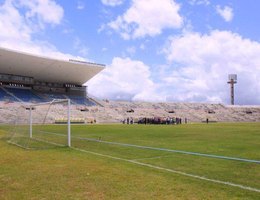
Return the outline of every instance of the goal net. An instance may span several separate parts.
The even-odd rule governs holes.
[[[9,131],[10,134],[8,142],[27,149],[39,149],[52,147],[63,146],[71,146],[71,125],[70,127],[72,113],[71,112],[71,107],[69,99],[64,99],[60,100],[54,100],[50,102],[41,103],[24,105],[18,106],[16,109],[16,115],[13,121],[13,127]]]

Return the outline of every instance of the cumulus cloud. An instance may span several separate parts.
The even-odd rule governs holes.
[[[208,34],[203,34],[191,32],[187,32],[182,35],[170,37],[164,47],[162,51],[168,61],[168,65],[158,66],[153,70],[148,66],[140,61],[116,57],[107,68],[88,83],[90,94],[102,98],[132,100],[151,101],[199,102],[223,103],[227,104],[231,101],[229,97],[230,89],[227,83],[229,74],[238,74],[238,82],[235,87],[235,98],[237,104],[260,104],[260,56],[260,43],[244,38],[238,34],[227,31],[214,30]]]
[[[127,53],[132,56],[133,55],[136,53],[136,48],[133,46],[129,47],[126,49],[126,51]]]
[[[216,9],[217,13],[227,22],[233,21],[232,20],[234,15],[233,13],[233,9],[231,7],[227,6],[222,7],[218,5],[217,4]]]
[[[189,0],[189,3],[192,5],[209,5],[210,3],[210,1],[208,0]]]
[[[89,88],[89,93],[100,98],[104,98],[126,100],[132,100],[139,101],[137,100],[148,101],[154,101],[159,100],[162,98],[156,94],[156,86],[151,79],[151,75],[150,68],[142,62],[137,60],[132,60],[129,58],[125,58],[115,57],[110,65],[106,67],[106,69],[88,82]]]
[[[25,25],[26,23],[26,18],[21,16],[19,12],[14,6],[12,2],[8,1],[6,1],[0,8],[0,36],[2,40],[5,40],[9,38],[12,39],[16,40],[20,39],[22,40],[26,40],[30,39],[30,36],[32,32],[32,30],[29,26]]]
[[[74,58],[83,59],[68,54],[64,54],[58,51],[55,46],[45,41],[34,40],[33,38],[34,34],[36,34],[40,32],[48,25],[54,26],[60,24],[63,18],[63,11],[62,7],[52,0],[30,0],[26,1],[18,0],[6,0],[0,7],[0,46],[3,47],[20,51],[62,59]]]
[[[30,19],[37,18],[38,21],[41,21],[45,23],[56,24],[60,24],[61,20],[63,17],[63,8],[54,1],[52,0],[25,0],[27,1],[21,0],[13,0],[13,2],[17,2],[20,6],[23,6],[26,10],[27,8],[25,15],[27,19]]]
[[[236,99],[239,104],[259,104],[260,102],[260,95],[260,84],[258,80],[260,79],[260,57],[258,56],[260,53],[260,43],[243,38],[238,34],[227,31],[222,31],[214,30],[210,34],[202,35],[198,33],[188,33],[184,35],[176,37],[171,37],[163,50],[169,62],[178,66],[174,69],[170,68],[162,75],[162,79],[166,85],[170,85],[176,88],[175,94],[167,98],[171,100],[192,101],[202,101],[228,103],[229,101],[229,88],[227,84],[227,75],[233,73],[238,74],[238,83],[236,86]]]
[[[180,6],[173,0],[150,0],[148,3],[147,0],[132,0],[132,3],[129,9],[122,15],[118,16],[116,20],[109,23],[108,26],[118,32],[119,32],[121,36],[125,39],[137,38],[141,38],[147,36],[155,36],[161,34],[162,30],[167,28],[176,29],[181,27],[183,23],[183,19],[179,13]]]
[[[85,9],[85,5],[82,1],[78,1],[77,4],[77,8],[78,10],[82,10]]]
[[[88,46],[87,48],[85,44],[84,46],[84,44],[79,38],[75,38],[73,44],[73,48],[81,55],[85,57],[87,56],[89,51]]]
[[[104,5],[111,6],[116,6],[120,5],[125,1],[123,0],[101,0]]]

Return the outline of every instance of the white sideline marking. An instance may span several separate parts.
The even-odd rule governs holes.
[[[53,142],[48,141],[41,139],[35,138],[31,138],[34,140],[47,143],[58,146],[63,147],[65,147],[65,145],[63,145]]]
[[[224,181],[213,179],[208,178],[201,176],[196,175],[187,173],[180,171],[175,170],[157,166],[140,162],[136,161],[137,160],[132,160],[116,157],[104,154],[94,152],[81,149],[73,147],[69,147],[72,149],[83,152],[87,153],[104,157],[113,159],[127,162],[139,165],[144,166],[151,168],[169,172],[193,178],[211,182],[221,184],[230,186],[235,187],[246,190],[260,193],[260,189],[254,188],[248,186],[244,186],[242,185]],[[63,146],[59,144],[46,141],[42,141],[44,142],[61,146]],[[15,145],[20,146],[18,145],[14,143]],[[10,143],[12,143],[11,141]]]
[[[105,141],[95,139],[78,137],[72,137],[75,138],[85,140],[93,141],[103,143],[117,145],[130,147],[134,147],[144,149],[156,150],[169,152],[185,154],[190,155],[200,156],[207,157],[216,158],[221,159],[238,161],[247,162],[253,163],[260,164],[260,162],[259,160],[255,160],[240,158],[224,156],[208,154],[203,153],[191,152],[179,150],[170,149],[154,147],[137,145],[133,144],[122,143]]]
[[[13,145],[15,145],[21,148],[28,150],[32,149],[27,147],[26,147],[13,142],[9,141],[6,141],[9,143]]]
[[[34,140],[47,143],[58,146],[63,147],[65,147],[65,145],[57,144],[59,143],[50,142],[45,140],[33,138],[30,139]],[[18,144],[10,141],[7,142],[13,145],[15,145],[19,147],[24,149],[29,150],[36,149],[34,148],[29,148]]]
[[[165,155],[152,157],[142,158],[132,159],[136,161],[139,160],[147,160],[160,158],[171,157],[175,155],[172,154],[170,155]]]
[[[156,169],[173,173],[198,179],[211,182],[230,186],[235,187],[246,190],[260,193],[260,189],[254,188],[247,186],[242,185],[224,181],[218,180],[196,175],[187,173],[180,171],[175,170],[157,166],[140,162],[133,160],[126,159],[112,156],[108,155],[85,150],[73,147],[70,148],[72,149],[91,154],[100,156],[117,160],[119,160],[135,164],[148,167],[151,168]]]
[[[245,162],[260,164],[260,162],[259,160],[255,160],[242,158],[233,157],[216,155],[211,154],[207,154],[203,153],[193,152],[178,150],[162,148],[146,146],[144,146],[132,144],[123,143],[106,141],[89,138],[78,137],[76,136],[72,136],[72,138],[97,142],[109,144],[118,145],[122,146],[133,147],[142,149],[146,149],[163,151],[177,153],[185,154],[189,155],[193,155],[198,156],[215,158],[220,159],[231,160]],[[42,132],[43,132],[60,136],[62,136],[66,137],[67,136],[62,134],[51,132],[39,131]]]

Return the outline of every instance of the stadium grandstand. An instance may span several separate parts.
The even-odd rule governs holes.
[[[47,102],[56,99],[71,99],[72,104],[91,106],[97,103],[92,99],[88,98],[87,91],[87,87],[83,85],[85,83],[102,70],[104,69],[104,65],[80,61],[72,59],[66,60],[59,60],[51,58],[37,56],[29,54],[6,49],[0,47],[0,101],[7,103],[19,102],[22,103],[32,103]]]
[[[51,58],[37,56],[29,54],[6,49],[0,47],[0,109],[2,114],[0,117],[0,124],[12,119],[11,115],[19,106],[28,104],[49,102],[55,99],[70,99],[74,115],[73,116],[74,123],[86,123],[90,122],[105,123],[120,123],[130,117],[134,123],[143,118],[160,118],[162,122],[166,118],[181,118],[183,122],[206,122],[207,119],[210,122],[260,122],[260,106],[229,106],[221,104],[199,103],[174,103],[168,102],[160,103],[138,102],[129,102],[105,100],[99,100],[90,96],[87,91],[87,86],[83,85],[97,74],[104,69],[105,65],[73,60],[59,60]],[[62,123],[65,119],[59,117],[53,112],[54,117],[52,122]]]

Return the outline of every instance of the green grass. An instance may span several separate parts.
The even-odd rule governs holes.
[[[15,139],[23,144],[39,147],[38,150],[25,150],[6,143],[5,139],[7,127],[1,127],[0,136],[2,136],[0,143],[0,199],[260,199],[260,193],[249,191],[234,187],[201,180],[173,173],[138,165],[136,164],[82,152],[67,148],[50,145],[43,149],[44,143],[34,141],[30,143],[20,140],[19,136]],[[134,160],[143,163],[223,181],[230,182],[254,188],[260,189],[260,164],[242,162],[182,154],[101,143],[74,138],[81,137],[131,144],[204,153],[218,155],[260,160],[260,123],[233,123],[223,124],[191,124],[178,126],[136,125],[78,125],[72,126],[72,145],[83,150],[130,160]],[[65,134],[66,128],[60,125],[51,125],[43,127],[37,126],[33,127],[35,137],[64,144],[67,138],[43,133],[38,130]]]

